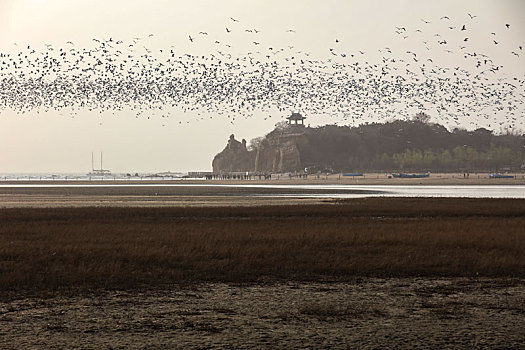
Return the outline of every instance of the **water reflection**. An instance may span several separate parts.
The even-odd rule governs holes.
[[[448,186],[444,185],[438,186],[400,186],[365,185],[359,186],[336,186],[342,193],[331,193],[321,194],[323,193],[298,195],[294,194],[282,194],[283,197],[322,198],[338,198],[342,199],[347,198],[382,197],[414,197],[471,198],[525,198],[525,186],[503,186],[499,185],[483,186]],[[355,194],[351,192],[355,190]]]
[[[387,197],[434,197],[497,198],[525,198],[525,185],[519,185],[394,185],[301,185],[267,184],[169,184],[142,183],[138,184],[80,184],[76,183],[66,184],[62,183],[56,184],[24,183],[26,184],[0,184],[0,193],[11,194],[19,191],[29,194],[34,191],[38,193],[45,191],[53,192],[62,189],[69,189],[87,194],[101,195],[106,191],[119,192],[119,194],[166,195],[174,196],[179,195],[205,195],[268,197],[326,198],[357,198],[382,196]]]

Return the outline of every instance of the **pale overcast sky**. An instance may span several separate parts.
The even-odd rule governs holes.
[[[290,46],[319,60],[330,60],[335,38],[340,52],[364,52],[362,61],[379,62],[387,46],[396,56],[407,51],[423,53],[425,49],[422,42],[441,32],[449,41],[466,35],[459,32],[462,25],[467,24],[470,50],[482,52],[502,66],[504,77],[525,79],[525,51],[519,49],[525,42],[525,1],[457,1],[395,1],[304,1],[247,1],[89,0],[82,1],[60,0],[0,0],[0,52],[15,54],[28,46],[42,52],[48,44],[56,48],[67,47],[68,40],[77,48],[93,47],[95,38],[129,41],[136,36],[150,50],[166,50],[173,46],[178,53],[206,55],[220,51],[242,56],[254,50],[254,34],[261,47],[280,48]],[[181,115],[182,111],[174,110],[170,119],[165,121],[155,114],[149,118],[137,118],[126,112],[81,111],[74,116],[58,111],[20,114],[0,106],[0,173],[87,172],[91,167],[91,152],[104,152],[105,167],[115,172],[145,172],[210,170],[213,157],[224,147],[230,134],[249,140],[267,133],[292,111],[264,113],[256,111],[253,117],[236,119],[233,125],[228,118],[205,113]],[[461,66],[456,55],[436,50],[432,57],[445,67]],[[313,115],[303,110],[311,126],[337,122],[342,125],[348,122],[326,115]],[[395,32],[397,27],[407,28],[407,39]],[[523,128],[523,104],[517,118],[517,124]],[[474,128],[465,117],[458,122],[466,128]],[[447,25],[458,26],[452,35],[445,30]],[[429,115],[434,116],[432,106],[427,106]],[[231,47],[219,47],[227,41]],[[493,45],[494,36],[501,42]],[[504,124],[505,117],[497,116]],[[511,55],[512,50],[522,56]],[[228,34],[227,27],[235,32]],[[245,31],[255,29],[260,33]]]

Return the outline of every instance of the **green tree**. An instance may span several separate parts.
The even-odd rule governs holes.
[[[441,165],[445,170],[451,170],[453,166],[454,162],[452,155],[449,150],[444,150],[439,156],[438,158]]]
[[[436,159],[437,159],[433,151],[431,150],[425,150],[423,154],[423,162],[424,168],[428,169],[431,168],[435,167],[436,163]]]

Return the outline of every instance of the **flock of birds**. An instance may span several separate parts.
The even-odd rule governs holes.
[[[241,55],[233,52],[232,43],[213,39],[213,34],[203,31],[188,35],[188,45],[196,45],[204,41],[212,48],[208,54],[182,53],[175,46],[159,49],[148,48],[148,37],[124,40],[93,38],[91,47],[80,48],[70,40],[62,47],[47,45],[41,51],[27,45],[16,44],[17,52],[0,52],[0,109],[11,109],[21,114],[33,111],[59,111],[74,116],[82,110],[123,112],[131,110],[136,118],[149,118],[155,114],[183,123],[180,111],[204,118],[223,117],[234,123],[237,118],[248,118],[256,114],[270,116],[298,110],[309,116],[328,114],[341,123],[364,122],[373,116],[377,119],[407,116],[408,110],[428,111],[437,114],[437,122],[448,125],[518,128],[524,120],[525,77],[507,76],[502,65],[489,55],[471,48],[470,43],[475,40],[468,31],[476,16],[469,14],[464,23],[455,24],[447,15],[435,20],[440,24],[440,31],[429,29],[432,21],[421,19],[421,28],[411,29],[401,26],[394,28],[395,37],[401,42],[416,38],[411,50],[397,51],[388,47],[380,48],[375,55],[381,58],[374,63],[365,51],[345,49],[342,38],[334,38],[324,58],[318,58],[307,51],[298,49],[292,44],[297,30],[289,29],[282,34],[290,36],[290,46],[275,47],[264,42],[264,30],[243,27],[242,21],[231,17],[222,34],[227,36],[237,31],[253,34],[248,45],[254,49]],[[487,45],[498,47],[515,60],[522,60],[523,46],[505,47],[502,43],[512,26],[503,23],[496,31],[487,30]],[[454,64],[448,65],[442,63],[444,57]]]

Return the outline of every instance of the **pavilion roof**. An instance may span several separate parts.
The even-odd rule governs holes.
[[[286,119],[291,120],[303,120],[307,118],[303,116],[299,113],[294,112],[291,116],[286,118]]]

